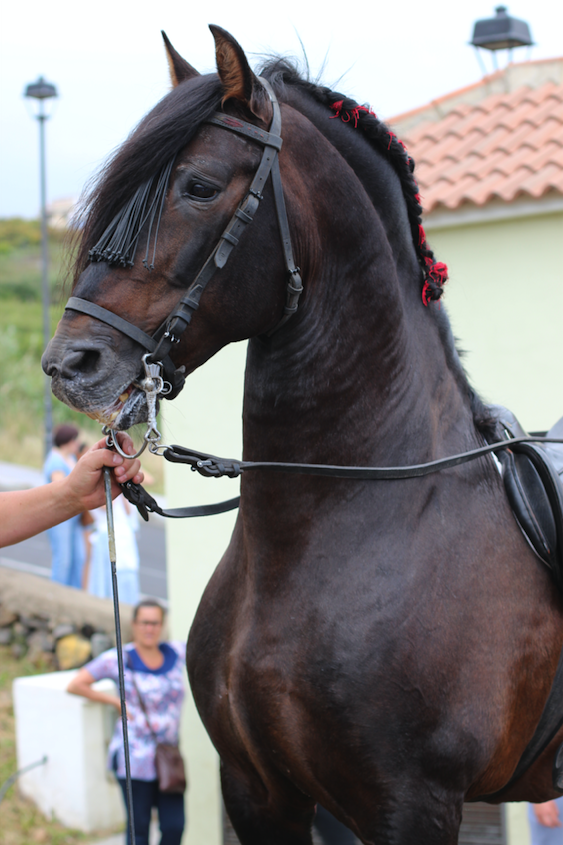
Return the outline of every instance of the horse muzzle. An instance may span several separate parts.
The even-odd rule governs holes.
[[[126,361],[108,344],[100,341],[85,339],[64,340],[55,335],[47,347],[42,358],[43,371],[52,378],[52,391],[57,398],[71,407],[116,430],[124,430],[137,423],[146,422],[148,417],[145,393],[135,385],[139,372],[139,359]]]

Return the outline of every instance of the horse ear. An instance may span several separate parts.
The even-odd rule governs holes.
[[[194,68],[184,59],[179,54],[172,45],[165,32],[161,31],[165,46],[169,68],[172,86],[175,87],[185,80],[193,78],[200,75],[198,71]]]
[[[224,88],[223,104],[231,98],[242,102],[257,116],[269,124],[272,116],[272,109],[269,98],[260,82],[251,70],[243,50],[236,40],[226,31],[217,25],[208,25],[215,40],[217,69]]]

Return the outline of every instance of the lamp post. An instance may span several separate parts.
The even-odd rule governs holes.
[[[43,321],[43,346],[46,347],[50,339],[50,295],[48,277],[48,250],[47,227],[46,194],[45,130],[45,124],[50,116],[46,107],[46,101],[58,96],[56,87],[40,76],[37,82],[27,85],[24,96],[33,100],[35,104],[34,114],[39,124],[40,166],[41,229],[42,251],[42,299]],[[52,402],[50,380],[45,373],[44,378],[44,410],[45,430],[44,451],[46,457],[52,445]]]
[[[474,47],[483,75],[486,75],[486,69],[481,57],[480,49],[485,49],[491,52],[493,59],[494,71],[498,70],[497,51],[504,49],[508,50],[508,61],[512,63],[512,52],[514,48],[525,46],[531,47],[533,43],[529,26],[526,22],[509,16],[506,6],[499,5],[495,9],[496,14],[494,18],[477,20],[475,24],[471,43]]]

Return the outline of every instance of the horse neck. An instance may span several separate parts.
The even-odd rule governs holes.
[[[453,351],[444,342],[436,315],[422,305],[420,274],[407,225],[393,227],[397,241],[392,243],[377,211],[349,167],[334,178],[334,162],[329,162],[325,179],[319,183],[330,185],[330,190],[317,191],[313,204],[301,209],[298,244],[307,294],[298,312],[272,340],[253,339],[249,346],[245,390],[244,425],[245,458],[343,464],[400,463],[421,461],[447,453],[476,437],[468,402],[462,386]],[[309,220],[323,221],[322,227],[308,228]]]

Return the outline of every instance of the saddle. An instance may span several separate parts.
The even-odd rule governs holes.
[[[540,444],[519,443],[498,453],[505,489],[515,518],[524,536],[537,556],[550,570],[559,592],[563,595],[563,444]],[[559,660],[553,684],[534,734],[510,779],[498,792],[481,797],[475,800],[502,801],[507,790],[518,781],[551,742],[563,724],[563,650]],[[501,435],[509,439],[527,436],[514,414],[502,406],[492,406],[491,410],[497,418]],[[558,792],[563,793],[563,743],[555,754],[552,769],[552,784]],[[563,438],[563,417],[546,433],[532,433],[537,436]]]
[[[502,468],[502,476],[507,496],[517,523],[536,556],[548,567],[559,590],[563,596],[563,444],[545,444],[517,443],[513,448],[500,451],[497,456]],[[508,439],[528,436],[512,412],[502,406],[492,406],[492,410],[498,420],[501,435]],[[563,438],[563,417],[546,433],[542,432],[542,436]]]

